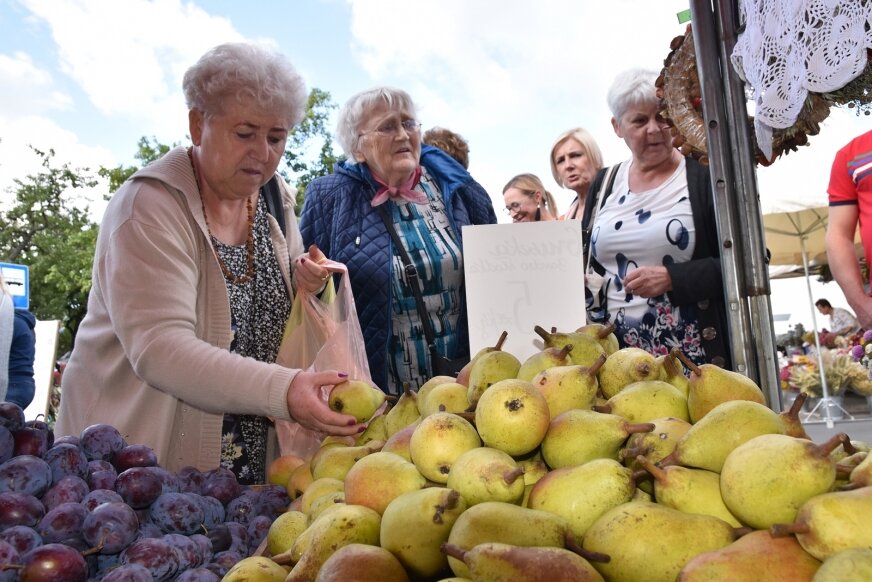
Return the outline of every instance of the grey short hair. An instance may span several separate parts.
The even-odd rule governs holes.
[[[289,60],[283,54],[260,45],[249,43],[225,43],[210,49],[192,66],[186,71],[183,80],[183,88],[188,109],[199,109],[207,116],[221,113],[222,102],[229,97],[241,101],[253,101],[259,107],[267,111],[274,112],[288,120],[291,128],[304,118],[307,99],[307,91],[303,80]]]
[[[622,117],[630,107],[641,105],[650,105],[659,103],[656,93],[655,82],[659,73],[653,70],[640,68],[633,68],[625,71],[617,75],[608,91],[607,102],[613,117],[620,122]]]
[[[406,110],[417,118],[415,105],[408,93],[400,89],[389,87],[377,87],[356,94],[349,99],[341,109],[338,115],[336,134],[336,139],[346,155],[348,163],[352,164],[357,163],[353,155],[359,151],[361,125],[376,106],[384,104],[390,109]]]
[[[603,166],[602,153],[596,141],[588,131],[581,127],[576,127],[563,132],[555,140],[550,153],[550,163],[553,179],[562,187],[562,185],[556,165],[555,154],[556,149],[569,139],[573,139],[578,142],[593,165],[595,172],[599,171]]]

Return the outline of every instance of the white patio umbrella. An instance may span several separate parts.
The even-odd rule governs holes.
[[[782,265],[800,266],[806,279],[809,305],[812,318],[814,336],[823,396],[822,401],[828,428],[833,425],[829,402],[829,391],[825,376],[823,357],[820,346],[814,301],[811,288],[810,269],[827,264],[825,237],[828,215],[828,206],[820,206],[767,214],[763,216],[766,245],[771,254],[770,267]],[[859,243],[859,238],[855,235],[858,257],[862,255],[862,248]]]

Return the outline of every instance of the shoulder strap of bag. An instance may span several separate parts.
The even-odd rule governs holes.
[[[588,241],[588,248],[585,266],[589,272],[591,265],[592,249],[593,245],[590,242],[590,235],[595,224],[599,209],[603,206],[611,192],[620,163],[610,166],[607,170],[600,188],[592,202],[594,204],[589,222],[585,230],[585,234]]]
[[[277,177],[274,175],[265,185],[261,187],[260,192],[266,203],[268,212],[276,219],[280,227],[282,234],[286,235],[286,228],[285,219],[280,190]]]
[[[417,271],[396,231],[392,220],[386,207],[382,204],[376,207],[377,212],[385,225],[386,229],[399,253],[408,283],[414,296],[417,310],[421,320],[422,329],[429,348],[432,352],[436,350],[435,336],[424,304]]]

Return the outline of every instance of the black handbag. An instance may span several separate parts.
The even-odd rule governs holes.
[[[417,271],[395,229],[391,218],[385,206],[379,205],[376,209],[400,255],[407,281],[414,296],[415,301],[425,339],[427,343],[431,359],[432,372],[434,376],[447,376],[456,377],[462,368],[470,361],[460,358],[455,359],[447,358],[439,353],[436,346],[434,331],[432,327],[424,304]]]
[[[592,205],[589,214],[586,210],[582,226],[582,233],[584,252],[586,257],[585,268],[585,298],[588,323],[606,323],[609,318],[607,303],[607,283],[603,278],[605,272],[592,256],[592,247],[591,236],[599,210],[605,202],[611,192],[620,163],[607,168],[599,190],[593,193],[593,198],[587,202]]]

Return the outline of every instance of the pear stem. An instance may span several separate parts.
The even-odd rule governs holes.
[[[808,524],[804,523],[793,523],[789,524],[775,524],[770,527],[770,535],[773,537],[785,537],[791,534],[806,534],[810,532],[810,528]]]
[[[441,551],[448,556],[453,557],[459,560],[463,561],[468,551],[456,545],[452,544],[446,542],[441,544],[440,547]]]
[[[655,425],[652,423],[627,423],[624,425],[624,429],[627,434],[644,433],[651,432],[655,429]]]
[[[524,475],[526,471],[524,467],[518,467],[506,472],[503,477],[504,481],[507,485],[511,485],[520,477]]]
[[[835,466],[837,479],[845,479],[849,478],[851,473],[855,467],[852,465],[848,465],[841,463],[837,463]]]
[[[842,432],[843,433],[838,433],[816,447],[818,454],[822,457],[826,456],[833,452],[841,444],[849,454],[848,447],[854,448],[850,443],[850,439],[847,434]]]
[[[597,334],[597,338],[601,340],[606,338],[609,335],[615,331],[616,327],[613,322],[609,322],[603,325],[604,326],[598,330]]]
[[[639,482],[649,479],[653,475],[644,469],[638,469],[632,473],[631,477],[634,483],[638,486]]]
[[[784,415],[792,419],[799,420],[799,413],[808,397],[808,394],[804,392],[800,392],[796,397],[793,402],[790,408]]]
[[[579,545],[569,530],[564,535],[564,544],[565,548],[577,554],[590,562],[606,563],[610,562],[610,556],[606,554],[588,550]]]
[[[459,412],[453,413],[462,418],[473,424],[475,424],[475,414],[476,413],[472,412],[462,411],[464,412]]]
[[[602,405],[595,405],[591,406],[591,409],[596,412],[607,414],[610,414],[612,409],[611,405],[607,403]]]
[[[701,375],[700,369],[698,365],[693,362],[682,352],[678,348],[673,348],[670,353],[670,355],[674,355],[676,357],[694,374],[698,376]]]
[[[673,450],[670,454],[665,457],[656,464],[661,467],[664,467],[672,465],[680,465],[679,456],[677,451]]]
[[[501,350],[503,345],[507,338],[508,333],[504,330],[500,336],[497,342],[494,347],[495,352],[496,351],[500,351]]]
[[[291,551],[290,549],[283,552],[270,557],[272,561],[281,566],[286,565],[293,564],[294,560],[292,558]]]
[[[733,528],[734,539],[738,539],[755,531],[752,527],[744,526],[743,527]]]
[[[408,382],[404,382],[403,385],[403,395],[407,396],[407,397],[411,395],[412,393],[411,384]]]
[[[557,355],[557,360],[562,360],[566,358],[573,348],[573,344],[567,344],[562,347],[559,351]]]
[[[534,328],[534,332],[542,338],[547,346],[550,340],[552,334],[537,324]]]
[[[635,446],[633,447],[626,447],[620,450],[619,454],[622,460],[625,460],[629,458],[634,458],[639,455],[645,455],[650,452],[650,448],[646,446]]]
[[[398,400],[398,396],[390,394],[386,394],[385,396],[385,400],[393,404],[397,402]]]
[[[603,366],[607,359],[607,356],[604,354],[600,354],[596,361],[588,368],[587,373],[592,377],[597,375],[601,367]]]
[[[662,469],[653,463],[647,458],[641,455],[637,455],[636,461],[659,482],[664,482],[667,478],[667,473]]]

